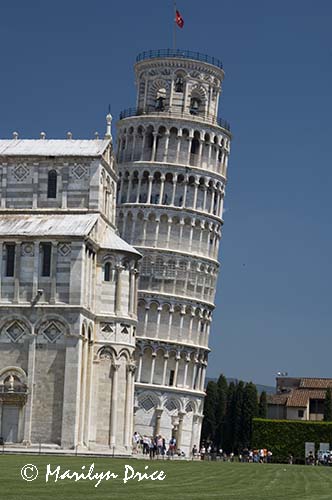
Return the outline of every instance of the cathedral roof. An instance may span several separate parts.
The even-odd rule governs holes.
[[[101,156],[109,144],[111,139],[76,140],[66,139],[13,139],[11,140],[0,140],[0,156],[72,156],[95,157]]]
[[[46,214],[42,215],[38,214],[30,215],[5,215],[1,214],[0,221],[0,236],[81,236],[88,235],[98,219],[98,214]]]
[[[38,214],[30,215],[23,215],[1,214],[0,221],[0,237],[14,237],[18,236],[37,237],[69,237],[88,236],[99,218],[99,214],[94,213],[90,214],[48,214],[42,215]],[[140,253],[133,247],[119,237],[112,228],[107,226],[102,236],[102,243],[98,242],[100,247],[106,249],[129,252],[133,254],[140,255]]]
[[[129,252],[140,256],[141,254],[133,247],[117,235],[115,233],[111,228],[107,227],[107,228],[104,235],[103,242],[100,244],[101,248],[108,249],[123,251]]]

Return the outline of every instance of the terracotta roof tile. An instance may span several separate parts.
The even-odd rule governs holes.
[[[288,397],[286,405],[288,407],[305,407],[308,405],[309,399],[319,399],[324,400],[326,392],[325,390],[314,390],[298,389],[294,389]]]
[[[299,386],[300,388],[313,389],[323,389],[332,388],[332,379],[322,378],[301,378],[300,384]]]
[[[275,405],[285,405],[287,401],[289,394],[269,394],[271,395],[267,395],[267,400],[268,404]]]

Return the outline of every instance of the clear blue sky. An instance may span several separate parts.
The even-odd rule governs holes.
[[[332,182],[331,141],[332,38],[331,34],[332,2],[328,0],[258,1],[178,0],[178,7],[185,20],[185,28],[178,32],[178,46],[213,55],[223,60],[226,76],[220,114],[231,123],[234,136],[227,189],[225,222],[221,253],[222,265],[212,332],[209,376],[216,376],[220,373],[261,383],[274,383],[275,372],[285,370],[292,376],[332,376],[332,319],[331,296],[332,269],[331,198]],[[115,119],[120,110],[135,104],[133,61],[140,50],[170,47],[172,39],[172,0],[147,0],[122,2],[111,0],[14,1],[0,3],[0,45],[1,49],[0,136],[6,139],[16,129],[22,137],[37,137],[43,129],[49,137],[64,137],[68,129],[77,137],[92,137],[95,130],[104,131],[104,118],[109,102]]]

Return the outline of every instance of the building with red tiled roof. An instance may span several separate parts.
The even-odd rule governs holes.
[[[324,412],[324,403],[327,389],[332,387],[332,379],[314,378],[303,378],[277,377],[276,394],[268,395],[268,418],[296,420],[323,420]]]

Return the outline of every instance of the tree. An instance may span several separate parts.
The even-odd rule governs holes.
[[[234,431],[235,409],[235,404],[236,400],[235,396],[236,388],[234,382],[230,382],[227,392],[227,401],[225,418],[224,427],[224,434],[223,443],[225,451],[229,452],[233,450]]]
[[[332,395],[331,390],[329,387],[326,392],[324,404],[324,421],[332,421]]]
[[[217,420],[218,392],[218,387],[216,383],[210,380],[207,385],[206,392],[204,407],[204,417],[202,427],[202,433],[201,437],[202,441],[210,441],[215,442],[217,426]]]
[[[218,392],[218,399],[216,421],[217,425],[216,434],[216,443],[218,447],[224,447],[225,420],[226,416],[227,404],[227,399],[228,385],[227,380],[225,376],[221,374],[217,382]]]
[[[251,448],[252,428],[252,419],[258,416],[258,396],[256,386],[251,381],[245,385],[243,392],[242,419],[242,423],[239,444],[239,448]]]
[[[258,416],[260,418],[267,418],[267,395],[265,391],[262,391],[260,395],[259,403]]]
[[[235,391],[235,397],[233,419],[233,440],[232,447],[233,451],[237,453],[242,446],[242,435],[243,413],[243,408],[244,386],[244,381],[239,381],[236,386]]]

